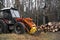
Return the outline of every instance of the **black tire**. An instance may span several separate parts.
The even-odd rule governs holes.
[[[3,33],[7,33],[7,26],[1,19],[0,21],[0,34]]]
[[[15,24],[15,26],[14,30],[16,34],[24,34],[25,32],[25,27],[24,29],[25,25],[21,22],[19,22]]]

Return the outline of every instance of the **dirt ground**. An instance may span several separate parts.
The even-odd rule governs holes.
[[[60,32],[52,33],[53,32],[49,32],[45,33],[43,32],[38,35],[34,35],[24,34],[13,34],[15,33],[9,34],[0,34],[0,40],[60,40]]]

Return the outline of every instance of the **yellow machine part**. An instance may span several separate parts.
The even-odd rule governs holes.
[[[29,33],[32,34],[34,34],[37,30],[37,28],[35,27],[33,27],[31,28]]]

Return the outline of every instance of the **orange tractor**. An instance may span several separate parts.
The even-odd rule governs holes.
[[[33,22],[31,18],[20,18],[20,15],[17,9],[13,8],[4,8],[0,10],[0,33],[1,33],[14,32],[19,34],[22,33],[26,32],[32,34],[34,34],[37,30],[36,24]]]

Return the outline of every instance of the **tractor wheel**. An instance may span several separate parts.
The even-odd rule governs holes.
[[[15,33],[20,34],[26,33],[25,32],[25,27],[24,29],[25,25],[21,22],[17,23],[15,25]]]
[[[2,33],[6,33],[7,31],[7,26],[4,22],[0,20],[0,35]]]

